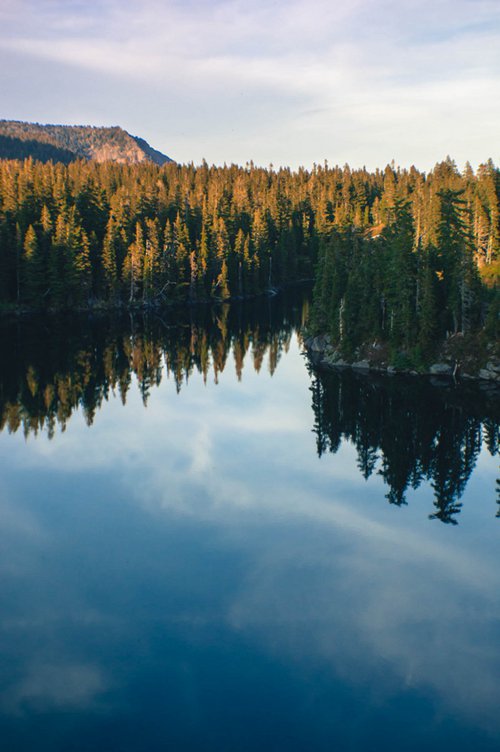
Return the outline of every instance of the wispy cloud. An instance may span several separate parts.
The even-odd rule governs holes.
[[[221,2],[163,2],[148,0],[136,5],[103,0],[84,3],[55,0],[7,0],[1,12],[0,50],[40,63],[38,75],[43,76],[44,64],[57,63],[68,80],[78,70],[90,83],[74,96],[92,113],[94,100],[108,91],[110,122],[118,120],[112,113],[124,87],[129,87],[128,120],[139,123],[131,108],[145,88],[150,105],[142,115],[147,122],[141,131],[156,134],[161,132],[159,98],[165,98],[175,110],[168,119],[196,157],[196,133],[215,152],[204,156],[221,161],[232,158],[235,147],[244,150],[267,143],[270,157],[274,149],[283,162],[283,138],[277,135],[276,123],[287,122],[289,163],[303,157],[340,159],[364,157],[364,161],[379,163],[391,148],[397,157],[410,162],[412,150],[418,159],[433,159],[446,143],[458,159],[480,159],[478,143],[489,152],[497,146],[489,122],[499,120],[500,105],[493,93],[499,83],[500,4],[486,0],[399,1],[343,0],[333,3],[322,0],[250,4],[232,0]],[[197,130],[191,119],[209,107],[218,115],[213,121],[202,117]],[[478,96],[487,97],[488,118],[477,119]],[[397,129],[409,127],[413,118],[421,121],[411,140]],[[317,110],[313,118],[304,122],[304,111]],[[238,157],[242,161],[259,155],[248,152]],[[7,99],[15,104],[15,91]],[[119,114],[128,110],[121,104]]]

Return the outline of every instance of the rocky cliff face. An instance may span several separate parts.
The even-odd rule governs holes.
[[[108,127],[44,125],[15,121],[2,120],[0,124],[0,158],[9,159],[21,159],[29,157],[43,161],[53,160],[67,163],[76,159],[85,159],[101,162],[111,161],[121,163],[130,163],[151,162],[161,165],[174,160],[154,149],[143,139],[131,135],[119,127]]]

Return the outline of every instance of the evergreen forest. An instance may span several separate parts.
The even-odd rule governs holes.
[[[69,310],[102,307],[159,307],[175,302],[220,301],[257,296],[303,280],[314,280],[314,303],[310,326],[316,332],[328,333],[348,353],[369,341],[385,341],[394,349],[412,353],[422,360],[430,356],[437,342],[452,334],[482,334],[491,340],[497,338],[500,306],[500,170],[490,161],[474,171],[469,165],[461,173],[450,158],[428,173],[391,166],[372,172],[324,165],[300,170],[231,166],[96,163],[80,159],[69,164],[28,160],[0,161],[0,304],[3,310]]]

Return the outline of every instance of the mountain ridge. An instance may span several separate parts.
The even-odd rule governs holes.
[[[132,135],[119,126],[103,126],[43,124],[4,119],[0,121],[0,159],[24,159],[30,157],[44,161],[59,161],[66,164],[77,159],[85,159],[91,161],[125,163],[135,164],[143,162],[151,162],[160,165],[175,161],[152,147],[143,138]]]

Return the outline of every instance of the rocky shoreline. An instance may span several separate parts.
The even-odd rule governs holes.
[[[422,369],[394,365],[388,358],[387,347],[377,342],[359,349],[354,360],[346,360],[327,334],[305,337],[304,345],[313,364],[323,367],[337,369],[349,368],[361,372],[371,372],[391,375],[400,374],[436,377],[441,379],[468,380],[477,380],[496,383],[500,386],[500,358],[492,345],[488,345],[480,358],[474,353],[460,352],[461,357],[457,357],[457,344],[456,339],[451,345],[444,343],[435,362]]]

